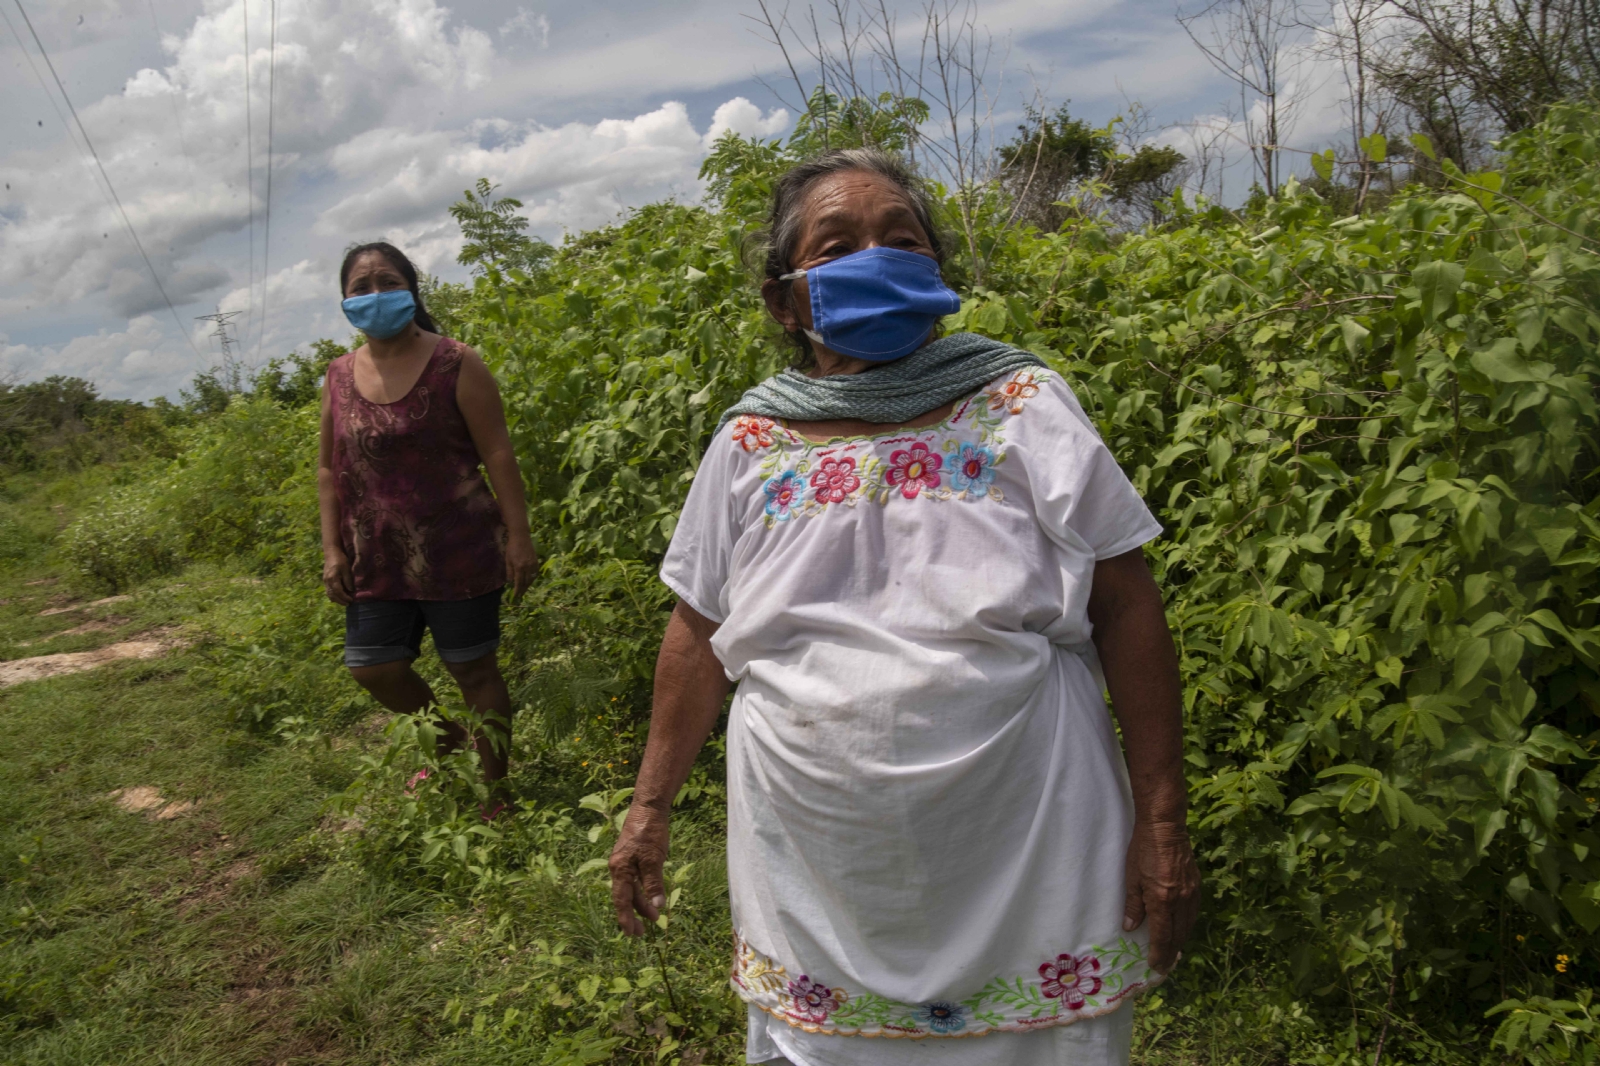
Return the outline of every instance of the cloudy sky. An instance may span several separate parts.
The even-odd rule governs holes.
[[[460,240],[445,208],[481,175],[523,200],[534,231],[554,241],[652,199],[699,196],[696,172],[709,142],[726,129],[765,137],[785,132],[794,117],[767,85],[782,87],[783,58],[754,32],[755,0],[595,0],[582,4],[527,0],[64,0],[0,0],[0,279],[0,375],[24,381],[58,373],[87,377],[113,397],[169,396],[219,355],[201,314],[240,310],[233,329],[248,359],[264,360],[321,336],[346,337],[335,277],[339,253],[354,240],[390,239],[410,251],[423,269],[452,281],[466,276],[454,259]],[[996,106],[1007,129],[1036,89],[1087,118],[1104,122],[1137,98],[1165,123],[1211,113],[1232,94],[1174,23],[1173,0],[982,0],[977,16],[996,39]],[[103,178],[71,116],[69,99],[105,172]],[[1301,131],[1312,138],[1333,120],[1312,115]]]

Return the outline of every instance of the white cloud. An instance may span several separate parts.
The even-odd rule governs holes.
[[[519,7],[515,15],[500,26],[498,33],[500,37],[517,36],[526,36],[536,40],[541,48],[548,48],[549,44],[551,26],[548,17],[542,13],[535,15],[526,8]]]
[[[739,97],[720,106],[707,134],[696,131],[683,104],[673,101],[630,119],[612,119],[547,128],[534,124],[478,124],[465,130],[411,133],[399,128],[377,129],[351,139],[330,153],[332,169],[352,183],[360,175],[385,174],[387,179],[365,185],[322,212],[314,228],[326,236],[353,239],[376,231],[409,233],[412,241],[444,240],[452,258],[459,241],[444,209],[480,176],[501,185],[500,194],[520,198],[534,230],[547,236],[604,223],[628,205],[676,193],[698,195],[697,170],[712,135],[730,128],[766,135],[788,126],[788,115],[781,108],[766,117],[748,100]],[[483,146],[484,133],[492,133],[497,144]]]
[[[717,107],[702,143],[708,149],[721,135],[730,130],[742,136],[762,139],[774,137],[784,132],[790,125],[791,117],[786,108],[778,107],[763,115],[759,107],[740,95]]]
[[[166,393],[174,381],[185,380],[200,368],[184,341],[171,342],[155,317],[143,314],[128,321],[126,330],[113,332],[102,331],[74,338],[60,346],[36,346],[6,343],[5,335],[0,335],[0,374],[34,379],[56,374],[86,378],[95,382],[102,395],[147,398]]]
[[[230,0],[199,15],[182,39],[168,38],[173,62],[162,70],[142,69],[127,79],[122,91],[77,107],[167,295],[182,304],[212,289],[237,266],[220,262],[211,243],[249,228],[253,207],[258,240],[263,226],[266,110],[269,68],[264,4],[253,5],[249,86],[255,179],[247,170],[245,60],[242,44],[242,0]],[[470,92],[488,79],[494,50],[486,33],[448,24],[448,11],[431,0],[376,0],[357,6],[333,0],[281,6],[274,72],[273,153],[279,184],[314,175],[296,172],[296,162],[420,104],[439,92]],[[84,161],[40,148],[6,155],[0,169],[17,209],[0,215],[0,307],[15,306],[19,288],[27,301],[65,304],[98,296],[124,315],[138,315],[164,305],[117,212],[84,172]],[[332,60],[344,44],[355,45],[348,55]]]

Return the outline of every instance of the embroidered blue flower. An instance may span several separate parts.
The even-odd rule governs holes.
[[[797,472],[791,470],[775,475],[764,484],[763,489],[766,498],[765,513],[776,521],[785,521],[793,516],[793,508],[801,502],[806,484]]]
[[[935,1033],[945,1034],[958,1032],[966,1028],[967,1008],[961,1005],[944,1001],[934,1001],[917,1007],[913,1013],[918,1022]]]
[[[985,496],[997,475],[995,467],[997,458],[991,450],[975,443],[965,442],[960,445],[959,454],[950,466],[951,487],[956,492],[964,492],[976,497]]]

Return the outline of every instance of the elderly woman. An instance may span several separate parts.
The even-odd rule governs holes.
[[[800,366],[759,385],[729,411],[705,454],[661,573],[679,597],[659,654],[651,732],[630,810],[610,864],[618,921],[632,934],[660,913],[671,804],[736,682],[727,736],[730,894],[736,941],[732,986],[749,1007],[748,1061],[820,1066],[941,1062],[974,1066],[1124,1063],[1129,1055],[1132,997],[1166,975],[1195,918],[1199,879],[1186,832],[1179,673],[1160,598],[1140,548],[1161,531],[1062,379],[1035,356],[968,333],[937,338],[936,321],[960,305],[940,277],[942,251],[925,190],[899,162],[870,150],[836,151],[790,171],[776,187],[763,294],[772,317],[805,348]],[[1121,731],[1122,748],[1102,695],[1108,689]]]

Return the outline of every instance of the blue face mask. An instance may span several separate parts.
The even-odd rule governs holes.
[[[892,248],[874,247],[847,255],[810,269],[780,276],[780,280],[807,278],[813,322],[808,337],[835,352],[869,361],[882,362],[901,358],[920,348],[939,318],[960,310],[960,297],[943,283],[938,264],[927,256]]]
[[[398,335],[413,321],[416,311],[416,302],[411,292],[405,288],[366,294],[345,299],[342,303],[343,310],[350,323],[370,338],[387,339]]]

